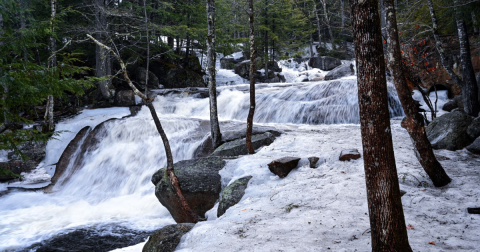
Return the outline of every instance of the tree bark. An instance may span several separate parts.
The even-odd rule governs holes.
[[[198,222],[200,219],[191,209],[181,191],[179,181],[174,172],[173,160],[173,156],[171,150],[168,139],[164,131],[154,107],[152,103],[152,99],[146,96],[135,87],[128,75],[125,63],[124,63],[119,54],[118,54],[109,47],[94,38],[89,34],[85,35],[99,46],[103,48],[106,52],[111,53],[117,59],[119,63],[125,79],[128,84],[135,94],[137,94],[146,104],[150,111],[156,127],[158,132],[161,136],[164,147],[167,160],[167,167],[166,171],[169,177],[172,187],[175,192],[184,212],[190,217],[190,221],[194,223]]]
[[[335,49],[333,33],[330,23],[329,16],[328,18],[328,13],[326,4],[326,0],[321,0],[323,5],[324,14],[327,27],[329,33],[330,39],[332,45],[332,49]]]
[[[56,16],[57,4],[57,0],[51,0],[51,22],[50,20],[51,30],[52,34],[49,39],[50,41],[50,52],[51,56],[50,56],[48,64],[51,69],[54,73],[54,69],[57,65],[56,50],[56,41],[54,35],[55,30],[54,27],[54,21]],[[54,116],[53,112],[54,108],[54,100],[52,95],[47,95],[47,101],[44,119],[45,129],[46,132],[50,132],[54,131]]]
[[[145,84],[145,93],[148,99],[148,84],[149,78],[148,80],[149,74],[149,69],[150,51],[150,44],[149,31],[148,18],[146,6],[146,1],[142,1],[143,3],[144,10],[145,24],[146,33],[147,49],[146,61]]]
[[[207,63],[208,85],[209,91],[210,113],[210,118],[211,132],[212,144],[214,149],[220,146],[222,142],[222,136],[220,130],[218,116],[217,104],[216,87],[216,71],[215,66],[216,58],[215,41],[216,37],[215,32],[215,0],[206,0],[208,30],[206,42],[207,44]]]
[[[476,78],[471,59],[471,56],[469,40],[466,28],[464,21],[460,18],[459,13],[455,6],[455,14],[458,33],[460,48],[460,55],[462,67],[464,85],[463,83],[462,88],[462,98],[465,112],[470,115],[476,117],[478,116],[480,111],[480,107],[478,99],[478,88]],[[456,6],[459,0],[456,0],[454,2]]]
[[[105,13],[105,4],[104,0],[95,0],[95,17],[96,37],[99,42],[105,43],[107,36],[106,34],[107,24]],[[96,45],[96,77],[104,77],[109,75],[110,64],[109,60],[108,53],[105,49],[98,45]],[[98,83],[100,91],[103,97],[108,100],[113,98],[112,85],[109,80],[103,80]]]
[[[314,0],[313,1],[313,2],[315,10],[316,20],[318,35],[318,39],[319,47],[321,47],[321,33],[320,18],[319,18],[317,5]]]
[[[265,77],[266,82],[268,83],[268,60],[269,62],[268,53],[268,12],[267,8],[268,4],[268,0],[265,0],[265,25],[264,44],[264,57],[263,57],[265,61],[264,63]]]
[[[253,119],[256,105],[255,102],[255,67],[256,53],[255,42],[254,19],[254,13],[253,0],[249,0],[249,13],[248,11],[249,18],[249,27],[250,33],[249,37],[250,49],[250,71],[249,75],[250,79],[250,106],[247,121],[246,143],[249,154],[254,154],[254,150],[251,141],[252,134],[253,128]]]
[[[372,244],[372,251],[383,251],[410,252],[413,250],[409,246],[400,193],[393,148],[388,107],[387,91],[384,59],[378,10],[378,0],[350,0],[357,73],[359,106],[365,171]]]
[[[389,51],[387,57],[388,66],[393,77],[395,86],[404,111],[406,116],[402,121],[402,125],[408,132],[414,145],[416,157],[436,187],[447,185],[451,180],[442,167],[434,155],[433,150],[425,132],[423,117],[418,113],[418,109],[411,95],[402,66],[402,62],[396,17],[396,13],[393,0],[383,0],[386,13],[387,38]]]

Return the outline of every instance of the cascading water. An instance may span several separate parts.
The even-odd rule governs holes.
[[[80,167],[65,174],[53,188],[54,193],[48,194],[41,192],[12,192],[0,198],[0,251],[13,251],[20,250],[63,233],[90,227],[105,226],[101,231],[121,236],[125,231],[116,227],[123,227],[129,230],[153,230],[174,222],[167,210],[160,204],[154,195],[154,187],[150,181],[152,174],[166,165],[162,141],[155,128],[148,110],[144,107],[137,116],[106,122],[97,136],[101,136],[97,147],[82,154],[78,151],[75,155],[82,155]],[[356,82],[353,78],[334,81],[296,84],[276,84],[260,85],[257,94],[257,106],[254,122],[259,123],[279,123],[312,124],[359,123]],[[209,119],[209,99],[177,96],[158,96],[154,104],[170,141],[175,162],[191,158],[195,150],[206,138],[210,131],[208,123],[202,119]],[[249,104],[247,86],[219,88],[218,105],[220,120],[238,120],[243,122],[247,116]],[[71,132],[64,143],[48,143],[46,164],[57,162],[64,148],[73,137]],[[389,108],[391,116],[401,116],[403,113],[394,89],[390,83],[389,88]],[[73,127],[77,132],[88,123]],[[71,119],[72,124],[79,119]]]

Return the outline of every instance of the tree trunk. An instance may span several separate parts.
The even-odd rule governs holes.
[[[316,21],[318,33],[318,39],[319,47],[321,47],[321,33],[320,18],[319,18],[317,5],[314,0],[313,2],[315,9]]]
[[[332,49],[335,49],[334,40],[332,29],[331,27],[326,4],[326,0],[322,0],[323,7],[325,19],[327,27],[329,34],[332,47]]]
[[[249,0],[249,13],[248,11],[249,18],[249,27],[250,33],[249,37],[250,49],[250,71],[249,75],[250,79],[250,106],[247,121],[246,143],[249,154],[254,154],[254,150],[251,141],[252,134],[253,128],[253,119],[256,105],[255,102],[255,65],[256,55],[255,40],[254,21],[254,17],[253,0]]]
[[[174,38],[169,36],[167,38],[167,43],[170,49],[173,50],[174,46]]]
[[[341,0],[340,8],[341,22],[341,29],[343,30],[345,27],[345,22],[344,7],[344,0]]]
[[[207,16],[208,30],[206,44],[207,42],[207,63],[208,85],[209,90],[210,112],[210,118],[211,132],[212,144],[214,149],[220,146],[222,142],[222,136],[220,131],[217,108],[216,83],[216,73],[215,64],[216,60],[215,41],[216,38],[215,33],[215,0],[207,0],[206,5],[207,12]]]
[[[190,217],[190,221],[194,223],[198,222],[200,219],[191,209],[181,191],[179,181],[174,172],[173,160],[173,156],[171,150],[168,139],[164,131],[154,107],[152,103],[153,99],[146,96],[135,87],[128,75],[125,63],[124,63],[119,54],[118,54],[109,47],[105,45],[91,36],[90,34],[85,35],[99,46],[103,48],[107,53],[112,53],[119,63],[124,76],[125,80],[136,95],[138,95],[146,104],[150,111],[156,127],[158,132],[161,136],[164,147],[167,160],[167,167],[166,171],[169,177],[172,187],[176,194],[184,212]]]
[[[265,0],[265,25],[264,44],[264,57],[263,57],[265,61],[264,64],[265,76],[265,80],[268,84],[268,60],[269,62],[268,53],[268,12],[267,8],[268,4],[268,0]]]
[[[143,3],[144,10],[145,24],[146,34],[147,48],[146,63],[145,82],[145,93],[148,99],[148,84],[149,78],[148,80],[149,74],[149,69],[150,51],[150,42],[149,33],[148,18],[146,6],[146,1],[142,1]]]
[[[50,41],[50,52],[51,56],[50,56],[48,64],[54,73],[54,69],[57,65],[56,52],[56,41],[54,35],[55,30],[54,29],[54,20],[56,16],[57,4],[57,0],[51,0],[51,22],[50,20],[51,30],[52,34],[49,39]],[[54,109],[54,100],[52,95],[47,95],[47,101],[44,119],[45,128],[44,131],[49,132],[54,131],[54,117],[53,113]]]
[[[372,251],[381,251],[412,252],[408,240],[401,199],[392,142],[388,105],[387,90],[384,59],[378,10],[378,0],[350,0],[351,12],[356,60],[359,106],[365,171],[372,244]]]
[[[96,37],[99,42],[104,43],[107,38],[106,31],[107,27],[107,23],[104,11],[105,11],[105,5],[104,0],[95,0],[95,15]],[[105,49],[98,45],[96,45],[96,77],[104,77],[108,75],[109,71],[110,64],[109,60],[108,53]],[[103,97],[108,100],[113,98],[112,86],[109,80],[103,80],[98,83],[100,91]]]
[[[386,13],[386,23],[387,38],[389,51],[387,57],[388,66],[393,77],[395,86],[404,111],[406,115],[401,124],[409,133],[415,149],[415,153],[418,160],[436,187],[447,185],[451,180],[446,173],[441,165],[437,160],[434,154],[430,143],[425,133],[423,117],[418,113],[418,109],[411,95],[402,66],[402,59],[399,42],[395,8],[393,0],[383,0]]]
[[[462,86],[462,98],[465,112],[471,116],[478,117],[480,111],[480,107],[478,99],[478,88],[476,78],[471,59],[469,40],[464,21],[460,17],[456,7],[455,8],[455,14],[459,40],[460,46],[460,55],[462,67],[463,77],[464,82]],[[456,0],[453,2],[457,5],[458,0]]]

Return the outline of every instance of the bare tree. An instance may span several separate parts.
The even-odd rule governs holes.
[[[217,107],[216,80],[216,73],[215,64],[216,60],[215,39],[216,39],[215,32],[215,0],[206,0],[208,30],[206,42],[207,42],[207,63],[208,85],[209,90],[210,112],[210,120],[211,130],[212,144],[215,150],[222,142],[222,136],[220,130],[219,124]]]
[[[406,229],[393,148],[390,123],[389,117],[385,67],[378,9],[378,0],[350,0],[357,73],[358,93],[365,172],[372,244],[372,251],[382,251],[411,252]]]
[[[126,81],[135,94],[139,96],[145,103],[149,109],[153,119],[158,132],[162,139],[164,146],[166,156],[167,160],[167,166],[166,171],[169,177],[173,189],[176,194],[184,212],[190,218],[190,222],[195,223],[199,221],[200,219],[191,209],[181,191],[179,181],[177,177],[174,172],[173,157],[168,139],[164,131],[160,121],[154,107],[152,103],[153,99],[146,96],[135,87],[128,75],[125,63],[124,63],[119,54],[109,47],[100,42],[94,38],[89,34],[86,36],[93,41],[99,46],[103,48],[107,53],[111,53],[118,61]]]
[[[250,79],[250,106],[247,121],[246,143],[249,154],[254,154],[254,150],[251,142],[253,127],[253,119],[256,105],[255,100],[255,66],[256,54],[255,41],[254,18],[254,14],[253,0],[248,0],[249,8],[248,12],[249,18],[249,27],[250,33],[249,37],[250,49],[250,71],[249,75]]]
[[[431,145],[425,133],[423,117],[418,113],[418,109],[411,95],[402,66],[402,62],[396,17],[396,13],[393,0],[383,0],[386,16],[387,38],[389,51],[387,57],[388,66],[393,77],[395,86],[404,111],[406,115],[402,122],[402,127],[406,129],[410,135],[415,149],[415,153],[418,160],[436,187],[447,185],[451,180],[442,167],[434,155]]]

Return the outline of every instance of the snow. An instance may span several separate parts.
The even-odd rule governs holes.
[[[436,111],[443,111],[443,108],[444,104],[450,101],[448,98],[448,91],[446,90],[437,90],[438,100],[437,97],[434,91],[429,93],[429,97],[431,101],[433,106],[435,107],[435,101],[437,101],[436,105],[437,107]],[[422,95],[419,90],[414,90],[413,98],[418,101],[419,101],[421,105],[420,108],[424,109],[426,111],[430,111],[430,108],[428,107],[423,99]]]
[[[0,150],[0,162],[7,162],[9,160],[8,157],[8,151],[6,150]]]
[[[250,82],[237,74],[235,74],[233,70],[223,69],[217,69],[216,76],[216,82],[217,86],[224,86],[242,84]]]

